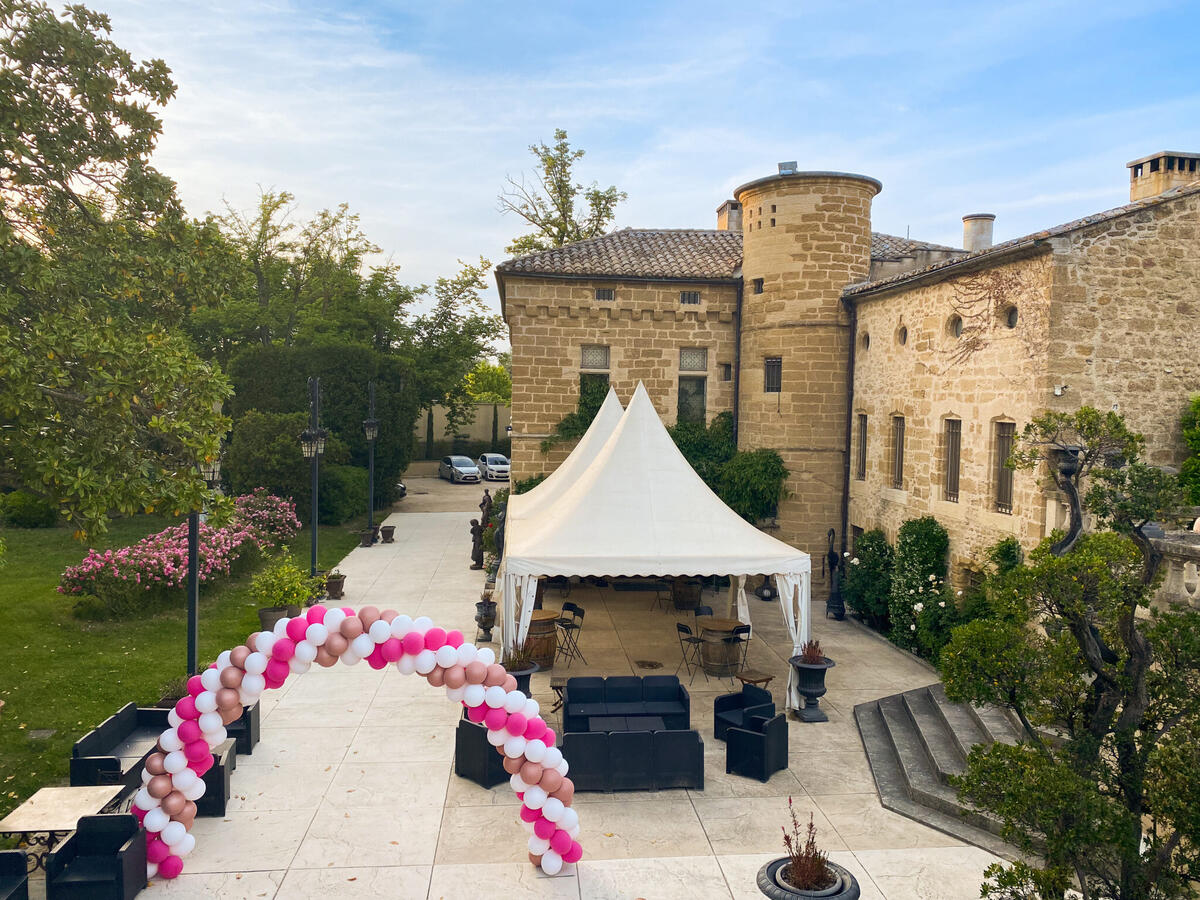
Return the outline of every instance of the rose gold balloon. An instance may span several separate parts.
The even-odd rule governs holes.
[[[348,640],[352,640],[364,632],[362,620],[356,616],[351,616],[343,620],[340,627],[340,634]]]
[[[563,777],[557,770],[550,768],[545,768],[537,784],[545,790],[550,795],[561,788],[563,783]]]
[[[503,767],[506,772],[511,775],[519,773],[524,761],[524,757],[516,758],[511,758],[506,756],[503,762]]]
[[[223,688],[236,690],[240,685],[245,673],[243,669],[231,664],[230,666],[222,670],[220,676],[220,682]]]
[[[439,667],[435,667],[426,677],[430,685],[437,687],[443,687],[445,684],[445,670]]]
[[[507,676],[506,671],[503,666],[497,663],[493,663],[487,666],[487,675],[483,683],[488,687],[503,685],[504,681]]]
[[[244,669],[245,661],[252,651],[246,646],[242,644],[230,651],[230,664],[238,669]]]
[[[445,670],[445,685],[450,688],[455,689],[463,687],[467,682],[464,667],[460,665],[455,665],[450,668]]]
[[[222,687],[217,690],[215,696],[218,710],[225,710],[230,709],[239,704],[240,700],[238,691],[232,688],[226,687]]]
[[[528,854],[529,861],[535,866],[540,866],[541,864],[542,857],[538,855],[534,855],[531,851]]]
[[[234,707],[226,709],[217,709],[223,725],[228,725],[238,720],[243,714],[243,708],[240,702]]]
[[[538,785],[541,781],[544,769],[542,765],[527,760],[521,767],[520,772],[520,777],[526,784],[533,785]]]
[[[175,821],[181,822],[187,830],[191,830],[197,813],[195,803],[188,800],[187,807],[177,815],[170,817]]]
[[[476,660],[468,664],[464,670],[468,684],[482,684],[485,682],[488,672],[487,666],[483,663]]]
[[[573,783],[569,777],[564,777],[562,785],[550,795],[562,801],[564,804],[569,806],[574,794],[574,787]]]
[[[151,796],[160,800],[172,792],[173,789],[171,775],[164,774],[153,776],[147,784],[146,787]]]
[[[320,666],[328,668],[334,666],[339,659],[323,646],[317,649],[317,654],[314,661]]]
[[[363,626],[364,630],[369,630],[370,626],[380,618],[380,612],[378,608],[373,606],[365,606],[359,610],[358,617]]]
[[[162,775],[166,773],[164,764],[165,754],[162,752],[155,752],[146,758],[145,768],[153,775]]]
[[[188,802],[185,796],[180,791],[173,791],[162,799],[161,805],[164,811],[172,818],[177,816],[185,810]]]
[[[349,640],[340,633],[330,633],[325,643],[322,648],[326,650],[336,658],[340,658],[345,653],[349,646]],[[348,619],[344,621],[359,621],[356,619]]]
[[[257,640],[259,633],[255,632],[249,636],[245,642],[245,645],[253,652],[257,652]]]
[[[514,676],[507,674],[501,686],[503,687],[506,692],[511,692],[517,690],[517,682]]]
[[[399,615],[397,611],[388,609],[379,614],[381,619],[390,625],[395,618]]]

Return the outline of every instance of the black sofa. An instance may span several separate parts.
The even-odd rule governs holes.
[[[146,837],[134,816],[129,814],[84,816],[78,820],[77,830],[49,852],[46,863],[46,900],[132,900],[147,884]]]
[[[756,778],[764,783],[768,781],[773,773],[788,767],[788,728],[785,715],[781,713],[772,717],[749,716],[745,728],[730,727],[726,733],[727,752],[726,757],[726,773]]]
[[[604,716],[629,717],[653,716],[662,718],[667,730],[685,730],[690,728],[690,695],[677,676],[652,676],[576,677],[568,679],[563,695],[563,732],[584,732],[588,730],[588,718]]]
[[[604,732],[567,732],[563,739],[563,753],[570,763],[570,776],[577,790],[593,791],[658,790],[672,788],[689,788],[702,790],[704,786],[704,760],[702,740],[696,730],[668,730],[664,731]]]
[[[714,702],[714,737],[719,740],[726,740],[726,732],[730,727],[745,728],[748,722],[748,717],[755,716],[770,718],[777,714],[771,692],[750,684],[745,684],[740,692],[718,696]]]
[[[18,850],[0,851],[0,900],[28,900],[28,884],[26,855],[24,851]]]
[[[70,762],[70,785],[77,786],[120,784],[129,790],[141,785],[141,773],[145,758],[154,751],[159,736],[168,726],[168,708],[139,708],[132,701],[75,743]]]
[[[467,718],[465,708],[456,729],[454,768],[456,774],[473,782],[484,788],[488,788],[510,781],[510,775],[503,767],[504,758],[487,740],[487,730],[485,724],[472,722]]]

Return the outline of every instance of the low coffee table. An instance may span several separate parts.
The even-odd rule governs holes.
[[[662,717],[646,716],[632,716],[628,717],[589,717],[588,722],[588,732],[605,732],[662,731],[666,730],[665,722]]]
[[[735,677],[743,684],[749,684],[761,686],[766,690],[775,676],[771,674],[764,673],[760,671],[751,669],[745,669],[735,674]]]
[[[100,786],[48,787],[40,789],[30,798],[0,821],[0,835],[16,836],[27,845],[29,852],[29,871],[44,867],[46,856],[60,840],[77,829],[78,818],[103,812],[118,803],[124,790],[124,785],[104,785]]]

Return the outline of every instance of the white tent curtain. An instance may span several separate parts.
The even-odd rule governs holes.
[[[750,615],[745,588],[747,575],[738,575],[736,585],[736,597],[737,617],[740,622],[744,624],[751,624],[750,619]]]
[[[775,578],[785,623],[793,643],[792,655],[798,655],[809,638],[810,622],[809,597],[811,573],[796,574],[777,574]],[[787,696],[789,709],[798,709],[802,705],[797,687],[795,670],[789,666]]]
[[[539,578],[531,575],[524,577],[521,589],[521,599],[520,622],[517,634],[516,646],[523,646],[527,637],[532,615],[536,601],[536,595]]]

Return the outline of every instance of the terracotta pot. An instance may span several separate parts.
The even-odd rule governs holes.
[[[769,861],[758,871],[757,886],[761,893],[773,900],[795,900],[800,897],[809,900],[858,900],[860,893],[859,885],[855,877],[843,867],[828,861],[827,865],[837,878],[834,884],[822,890],[813,891],[803,890],[793,887],[782,878],[780,873],[790,862],[790,858],[785,856]]]

